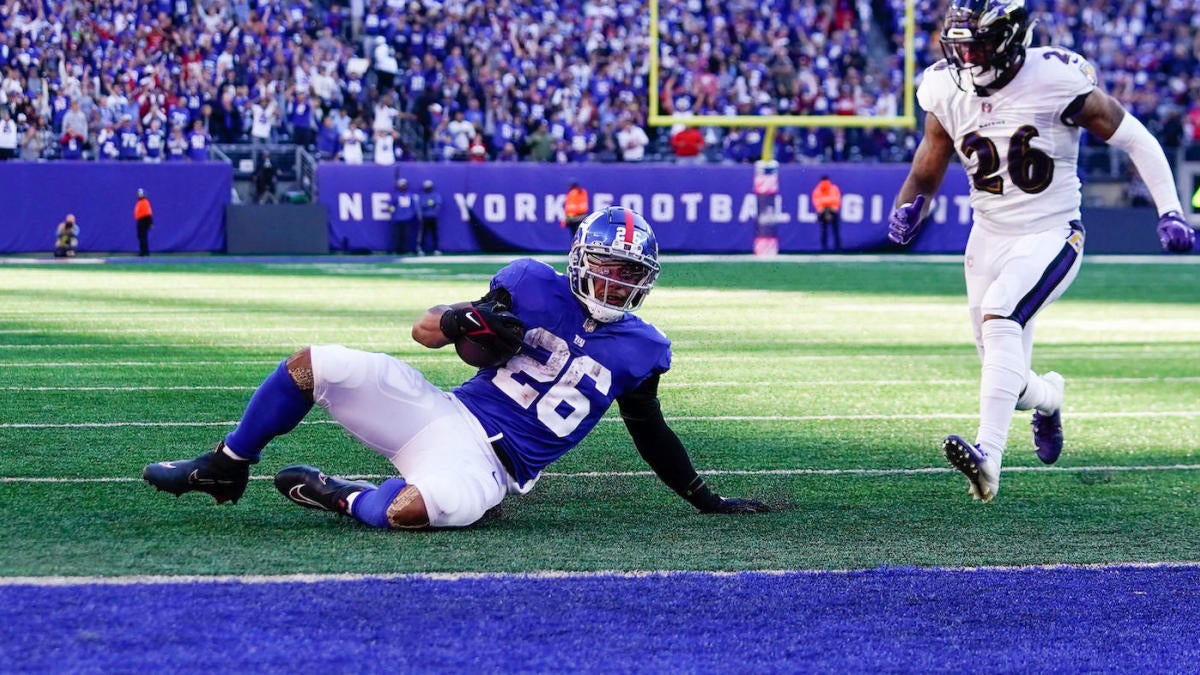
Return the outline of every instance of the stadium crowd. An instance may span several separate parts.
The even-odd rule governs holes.
[[[0,158],[92,158],[152,161],[206,159],[213,144],[300,144],[328,160],[387,163],[408,159],[567,162],[683,158],[732,162],[752,161],[761,156],[761,129],[692,129],[647,127],[649,18],[646,6],[609,0],[351,0],[347,3],[300,0],[0,0]],[[660,0],[660,111],[686,115],[851,115],[885,117],[898,115],[903,85],[903,0]],[[1081,52],[1095,64],[1105,86],[1159,135],[1168,150],[1200,142],[1200,8],[1195,0],[1160,3],[1030,0],[1038,22],[1036,44],[1055,44]],[[781,162],[910,160],[919,132],[881,128],[787,128],[779,130],[774,153]],[[944,1],[917,0],[918,71],[941,55],[936,42]]]

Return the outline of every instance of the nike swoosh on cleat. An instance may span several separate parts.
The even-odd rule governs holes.
[[[222,485],[233,484],[235,481],[226,480],[203,478],[198,475],[198,468],[188,475],[188,481],[190,484],[203,485]]]
[[[296,485],[289,489],[287,496],[294,502],[301,505],[304,505],[323,510],[327,510],[322,504],[309,498],[302,493],[303,485]]]

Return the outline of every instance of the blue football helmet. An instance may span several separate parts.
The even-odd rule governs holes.
[[[638,310],[653,287],[660,271],[657,240],[650,226],[644,218],[631,210],[620,207],[609,207],[590,214],[581,222],[568,257],[568,275],[573,293],[585,306],[593,319],[605,323],[621,320],[625,313]]]
[[[952,68],[952,75],[959,88],[963,91],[985,95],[1004,86],[1016,75],[1024,61],[1026,48],[1031,42],[1033,22],[1023,0],[952,0],[940,36],[940,44],[946,59]]]

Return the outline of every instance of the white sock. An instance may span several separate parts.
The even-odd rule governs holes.
[[[984,321],[982,328],[984,351],[980,389],[980,419],[976,443],[987,453],[1002,454],[1006,445],[1009,426],[1019,397],[1025,385],[1028,370],[1025,365],[1020,325],[1010,319],[993,319]]]
[[[246,458],[237,454],[233,449],[223,442],[221,444],[221,451],[223,455],[232,459],[243,462],[251,461]]]
[[[1049,403],[1050,389],[1041,376],[1030,370],[1027,374],[1025,388],[1014,407],[1018,410],[1028,410],[1045,407]]]

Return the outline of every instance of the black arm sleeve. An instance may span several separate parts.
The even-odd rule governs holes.
[[[662,414],[657,394],[659,376],[655,374],[642,383],[639,387],[618,399],[620,413],[639,453],[659,478],[669,487],[694,506],[702,511],[712,510],[721,498],[707,487],[703,479],[697,474],[682,443],[674,432],[668,426]]]

